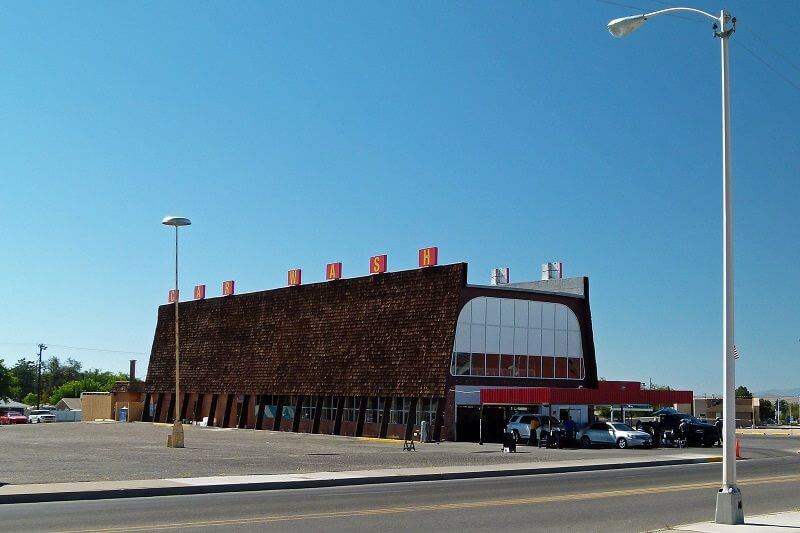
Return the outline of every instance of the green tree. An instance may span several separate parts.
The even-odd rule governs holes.
[[[18,390],[14,398],[21,402],[26,395],[36,390],[37,371],[37,367],[35,362],[21,358],[12,366],[10,370],[16,378],[18,383]]]
[[[18,383],[16,377],[9,369],[5,367],[4,362],[1,358],[0,361],[0,400],[7,400],[15,395],[18,390]]]
[[[738,399],[751,399],[753,396],[751,392],[745,386],[741,385],[735,389],[735,397]]]
[[[27,405],[31,405],[35,406],[37,403],[37,396],[35,392],[31,392],[24,396],[21,402]],[[44,393],[41,398],[41,403],[43,404],[47,403],[47,397]]]
[[[775,416],[775,407],[772,402],[768,400],[762,399],[759,405],[759,416],[762,421],[769,419],[773,419]]]

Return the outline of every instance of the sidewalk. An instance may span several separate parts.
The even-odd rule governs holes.
[[[173,478],[142,480],[98,481],[64,483],[8,484],[0,487],[0,504],[155,496],[228,492],[255,491],[423,481],[577,472],[719,462],[721,458],[704,454],[682,453],[655,457],[591,459],[493,465],[453,466],[416,468],[401,468],[309,473]]]
[[[703,533],[712,533],[738,531],[767,532],[785,531],[787,529],[800,529],[800,511],[792,511],[779,513],[762,515],[745,516],[745,525],[722,525],[711,522],[707,522],[674,527],[669,529],[672,531],[683,531]]]

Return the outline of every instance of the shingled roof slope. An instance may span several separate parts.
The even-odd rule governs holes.
[[[326,282],[182,303],[180,309],[181,384],[182,392],[413,396],[422,397],[442,397],[453,345],[461,290],[466,282],[466,263],[449,265]],[[160,305],[145,389],[150,392],[174,391],[174,306]]]

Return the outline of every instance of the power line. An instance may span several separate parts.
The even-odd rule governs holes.
[[[784,75],[768,62],[751,49],[738,40],[739,41],[733,41],[736,45],[741,47],[770,70],[794,88],[800,92],[800,85],[796,83],[788,77]]]
[[[795,64],[783,53],[776,47],[771,45],[768,40],[762,37],[751,29],[746,27],[745,31],[755,37],[771,49],[773,53],[774,53],[783,59],[786,63],[799,72],[800,72],[800,68]]]
[[[148,355],[144,352],[132,351],[99,348],[87,347],[80,347],[63,345],[53,344],[52,343],[47,346],[57,348],[78,350],[108,353],[128,354],[139,355]],[[35,345],[35,343],[9,342],[0,342],[0,345],[11,345],[24,346]]]

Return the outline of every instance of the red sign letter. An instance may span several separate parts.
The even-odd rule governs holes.
[[[438,264],[438,247],[431,247],[427,248],[419,249],[419,267],[425,267],[434,266]]]
[[[205,292],[206,286],[204,285],[196,285],[194,288],[194,299],[196,300],[200,300],[205,299]]]
[[[387,271],[387,255],[379,255],[371,257],[370,262],[370,274],[374,274],[383,273]]]
[[[342,272],[342,262],[337,262],[328,264],[327,263],[326,270],[326,280],[336,280],[341,278]]]
[[[169,295],[168,300],[169,303],[175,303],[178,299],[179,295],[179,291],[173,289],[169,291]]]
[[[235,286],[234,288],[235,284],[234,280],[223,281],[223,287],[222,285],[223,292],[223,296],[227,296],[232,295],[234,294]]]
[[[301,269],[294,269],[288,271],[288,285],[290,286],[301,285]]]

